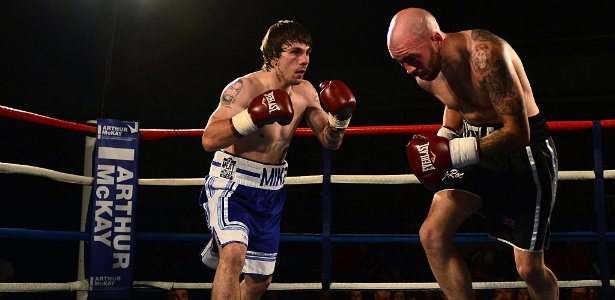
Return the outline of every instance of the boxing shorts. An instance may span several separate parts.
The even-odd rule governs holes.
[[[498,155],[481,158],[480,163],[448,171],[444,174],[440,190],[452,189],[465,191],[481,198],[483,205],[479,212],[485,217],[485,229],[490,236],[522,250],[538,253],[548,246],[549,232],[549,222],[556,195],[558,164],[556,149],[543,116],[539,114],[529,118],[531,141],[527,146]],[[504,125],[494,124],[475,126],[464,120],[463,136],[485,137]]]
[[[236,156],[219,150],[214,156],[200,196],[200,204],[204,208],[208,226],[212,233],[212,238],[201,253],[203,262],[208,266],[214,269],[217,265],[218,255],[214,240],[223,247],[229,243],[237,242],[247,245],[247,253],[243,270],[243,274],[266,275],[271,275],[274,271],[280,236],[280,218],[286,195],[284,184],[288,168],[286,163],[278,165],[263,164]]]

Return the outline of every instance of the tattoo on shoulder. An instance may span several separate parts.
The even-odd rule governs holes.
[[[476,29],[472,30],[471,35],[472,40],[477,41],[484,41],[491,42],[495,44],[500,45],[504,43],[504,40],[487,30],[481,29]]]
[[[507,115],[513,115],[523,109],[518,93],[514,89],[514,83],[511,71],[508,65],[498,53],[499,46],[505,44],[504,40],[489,31],[481,29],[472,30],[471,36],[472,40],[478,42],[471,54],[471,67],[481,78],[480,80],[481,84],[488,93],[493,106],[502,114]]]
[[[518,96],[513,87],[513,80],[509,70],[505,63],[500,60],[496,60],[493,64],[489,73],[482,78],[481,83],[486,89],[488,92],[491,100],[495,107],[503,114],[512,114],[522,108],[518,102]]]
[[[478,44],[475,48],[470,57],[471,58],[472,68],[480,74],[484,74],[485,72],[489,71],[493,63],[493,57],[492,52],[489,46],[485,44]]]
[[[225,106],[228,106],[235,101],[235,98],[240,92],[243,87],[243,82],[241,78],[239,78],[228,86],[223,92],[220,99],[221,103]]]

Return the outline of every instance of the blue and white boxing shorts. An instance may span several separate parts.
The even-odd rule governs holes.
[[[276,165],[264,164],[239,157],[223,151],[217,151],[214,156],[209,173],[205,178],[205,183],[200,196],[200,203],[205,211],[208,226],[212,233],[212,238],[204,249],[201,254],[203,262],[208,266],[214,269],[217,265],[218,254],[213,238],[222,246],[235,241],[247,245],[247,253],[245,262],[242,272],[246,274],[271,275],[274,271],[280,236],[280,218],[286,195],[284,183],[288,168],[287,163]]]

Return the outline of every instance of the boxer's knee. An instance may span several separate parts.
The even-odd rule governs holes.
[[[244,279],[241,284],[242,288],[242,293],[248,293],[252,297],[260,297],[266,292],[272,281],[272,275],[245,275]]]
[[[246,256],[247,248],[244,244],[235,242],[226,245],[221,249],[220,254],[220,262],[228,266],[241,269],[244,265]]]
[[[541,253],[534,253],[524,252],[520,250],[516,250],[515,258],[516,268],[519,275],[521,279],[529,285],[542,285],[547,280],[549,280],[549,273],[551,272],[544,263],[543,257]]]
[[[436,253],[445,247],[446,243],[445,237],[443,236],[442,232],[438,231],[431,223],[426,221],[419,230],[419,236],[421,244],[425,251],[428,256],[431,253]]]

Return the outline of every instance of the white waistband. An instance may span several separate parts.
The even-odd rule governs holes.
[[[464,119],[463,126],[463,131],[462,136],[467,137],[473,136],[474,137],[484,137],[503,126],[499,125],[495,125],[475,126],[470,124],[466,121]]]
[[[275,165],[264,164],[246,159],[221,151],[217,151],[211,164],[209,175],[229,179],[243,185],[273,190],[278,189],[283,186],[287,172],[288,167],[287,163]]]

